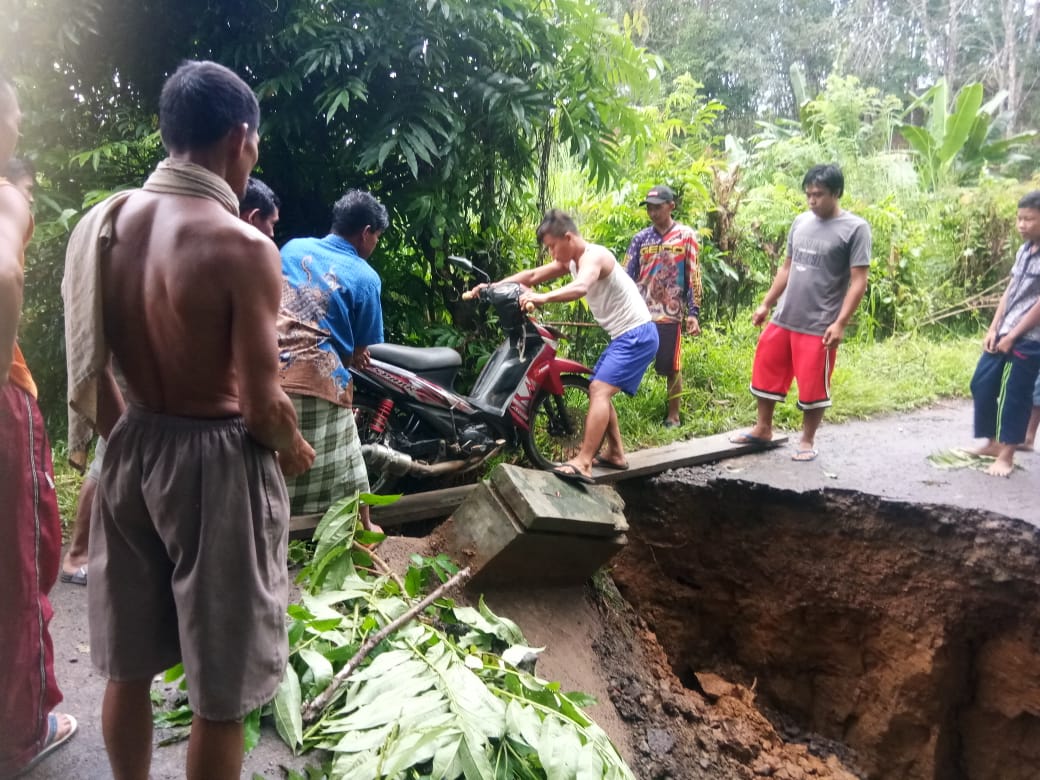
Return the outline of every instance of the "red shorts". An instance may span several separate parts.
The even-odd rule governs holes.
[[[784,399],[793,379],[798,382],[798,408],[803,410],[825,408],[831,405],[830,390],[830,379],[833,372],[837,349],[824,349],[821,336],[797,333],[770,322],[761,334],[756,350],[752,373],[751,392],[758,397],[779,401]]]

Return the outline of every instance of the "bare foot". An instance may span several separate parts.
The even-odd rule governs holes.
[[[365,531],[383,534],[385,535],[384,529],[380,526],[374,523],[370,520],[364,521],[363,519],[362,524]]]
[[[991,476],[1004,477],[1009,477],[1014,469],[1014,455],[1018,445],[1014,444],[998,444],[999,450],[995,460],[985,472]]]
[[[1022,444],[1018,445],[1017,450],[1024,452],[1034,452],[1034,440],[1027,440]]]
[[[997,457],[1001,454],[1003,447],[1000,443],[990,440],[987,444],[982,447],[970,450],[971,454],[978,456],[991,457]]]
[[[1001,477],[1006,478],[1010,476],[1014,469],[1013,463],[998,458],[996,461],[987,468],[985,473],[991,476]]]

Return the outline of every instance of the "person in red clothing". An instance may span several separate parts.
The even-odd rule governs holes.
[[[34,228],[27,196],[9,181],[0,177],[0,508],[0,538],[0,593],[4,593],[4,609],[0,611],[0,777],[8,778],[29,768],[73,736],[78,725],[72,716],[51,711],[63,699],[54,676],[53,649],[48,627],[53,611],[47,596],[57,579],[60,561],[61,534],[50,449],[36,397],[36,387],[16,340],[22,305],[24,250]],[[13,86],[0,78],[0,169],[7,164],[15,148],[21,116]]]

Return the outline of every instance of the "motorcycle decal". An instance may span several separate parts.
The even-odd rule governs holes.
[[[581,363],[563,358],[556,358],[551,350],[548,355],[542,353],[526,376],[524,382],[517,391],[510,404],[509,412],[515,424],[522,429],[529,429],[533,404],[538,391],[543,388],[549,394],[562,395],[563,389],[561,375],[567,373],[589,375],[592,371]]]
[[[365,370],[366,374],[394,388],[420,403],[459,411],[468,414],[476,413],[476,409],[466,400],[404,369],[392,369],[386,364],[373,360]]]
[[[533,402],[549,371],[551,359],[545,359],[544,351],[535,361],[511,400],[509,410],[511,417],[518,426],[525,430],[529,428],[529,423]]]

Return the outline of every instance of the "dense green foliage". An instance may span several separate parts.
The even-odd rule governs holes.
[[[556,147],[586,159],[591,178],[602,185],[619,177],[623,159],[647,139],[647,127],[634,103],[649,92],[658,61],[640,50],[587,0],[513,0],[491,4],[456,0],[413,2],[288,2],[271,6],[194,0],[178,4],[119,1],[85,4],[69,17],[55,16],[57,2],[17,0],[5,24],[0,63],[20,85],[25,119],[22,153],[34,157],[44,176],[39,213],[41,228],[95,200],[97,192],[139,184],[162,154],[155,131],[157,98],[162,81],[182,57],[212,58],[232,66],[257,88],[263,111],[260,173],[283,199],[281,238],[327,232],[331,204],[348,186],[371,188],[391,210],[392,224],[375,259],[385,279],[388,333],[403,341],[458,310],[460,283],[443,265],[448,251],[479,255],[493,273],[503,273],[531,252],[516,225],[539,207],[538,184],[543,162]],[[45,389],[42,400],[52,421],[60,415],[60,313],[56,283],[61,273],[61,240],[38,242],[34,248],[24,343]],[[33,46],[18,46],[30,29]]]

